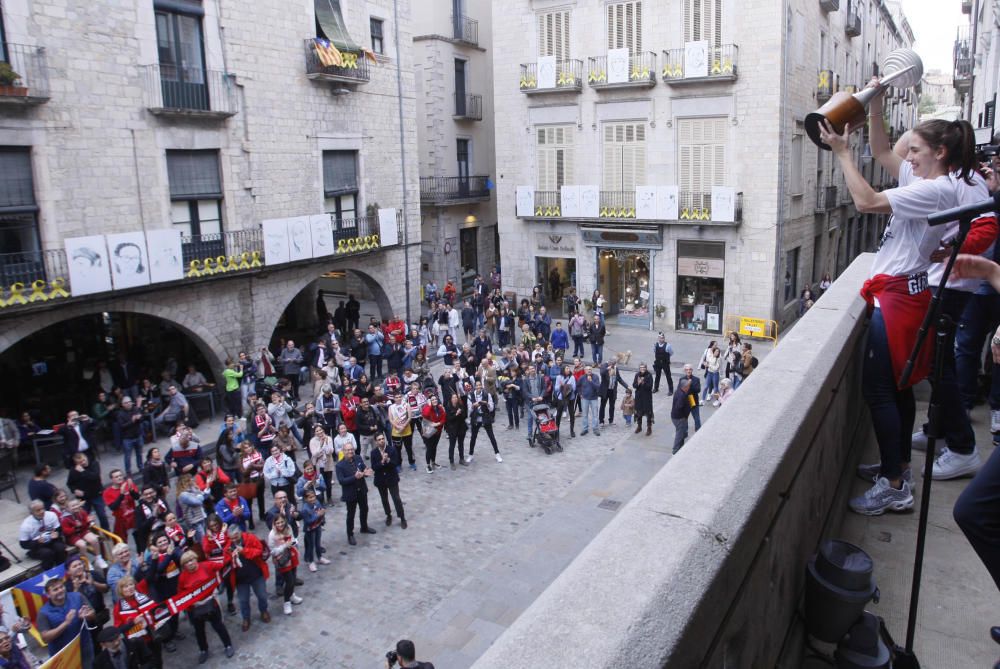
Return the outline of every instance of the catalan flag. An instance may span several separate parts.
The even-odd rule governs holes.
[[[52,579],[63,579],[65,575],[65,565],[60,565],[29,579],[25,580],[12,588],[11,593],[16,607],[21,615],[29,619],[32,624],[31,634],[41,643],[40,636],[34,627],[38,613],[47,600],[44,588],[45,583]]]
[[[324,38],[314,38],[314,48],[321,63],[324,67],[338,66],[339,67],[343,66],[343,57],[340,51],[328,40]]]

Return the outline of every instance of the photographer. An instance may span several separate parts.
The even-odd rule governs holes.
[[[420,662],[415,660],[415,645],[411,640],[403,639],[397,642],[395,651],[390,651],[386,653],[386,668],[391,669],[398,662],[400,667],[406,669],[434,669],[434,664],[427,662]]]

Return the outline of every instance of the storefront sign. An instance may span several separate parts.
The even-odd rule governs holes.
[[[724,278],[725,261],[717,258],[700,258],[678,257],[678,275],[682,276],[716,278]]]
[[[662,238],[659,231],[635,228],[617,229],[587,228],[581,228],[584,245],[612,248],[662,249]]]
[[[558,234],[536,233],[536,247],[538,252],[544,254],[555,254],[559,256],[575,257],[577,244],[577,234]]]
[[[739,323],[739,329],[738,333],[743,336],[752,336],[761,337],[765,336],[767,324],[767,320],[760,319],[741,317]]]

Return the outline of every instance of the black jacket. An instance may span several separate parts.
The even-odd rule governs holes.
[[[69,472],[67,479],[67,487],[71,493],[76,490],[81,490],[84,494],[84,499],[89,500],[95,499],[99,497],[103,494],[103,488],[101,479],[100,466],[96,461],[91,461],[85,469],[81,472],[74,467]]]
[[[359,434],[362,436],[373,436],[377,434],[381,428],[379,416],[370,405],[368,411],[359,408],[356,414],[356,422]]]
[[[356,478],[354,473],[365,468],[364,460],[359,454],[355,454],[354,459],[350,460],[345,459],[338,462],[335,467],[335,471],[338,482],[341,486],[342,490],[341,500],[345,502],[356,502],[360,497],[367,496],[368,488],[364,477]]]
[[[381,455],[378,448],[373,448],[370,457],[370,463],[371,467],[374,471],[373,483],[378,488],[388,487],[397,484],[400,479],[396,467],[401,465],[401,458],[399,453],[392,444],[387,443],[385,451],[388,461],[383,464]]]
[[[63,451],[65,464],[67,468],[72,467],[72,456],[79,451],[80,438],[75,429],[67,424],[59,430],[63,440]],[[81,433],[91,449],[96,448],[94,433],[94,425],[93,421],[87,420],[79,423]]]
[[[120,409],[115,412],[115,420],[119,428],[122,439],[136,439],[140,437],[141,421],[133,421],[133,416],[143,416],[142,410],[134,406],[131,410]]]
[[[609,370],[606,363],[601,365],[601,380],[599,393],[601,397],[616,397],[617,391],[617,386],[620,385],[624,388],[629,389],[628,385],[622,378],[621,374],[616,369],[615,382],[611,383]]]
[[[129,669],[146,669],[154,666],[153,661],[153,654],[146,644],[140,641],[130,641],[122,638],[122,650],[126,655],[126,667]],[[97,654],[94,660],[94,669],[116,669],[111,659],[110,651],[106,650],[101,650]]]

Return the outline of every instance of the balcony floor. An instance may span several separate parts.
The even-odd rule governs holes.
[[[952,517],[955,501],[971,479],[933,482],[914,649],[922,667],[992,667],[1000,655],[1000,647],[989,638],[989,626],[1000,624],[1000,595],[994,582]],[[904,646],[923,477],[915,475],[915,507],[911,513],[865,517],[846,511],[838,537],[861,547],[874,559],[876,581],[881,593],[880,601],[865,608],[882,617],[897,644]],[[977,444],[984,462],[994,450],[989,429],[989,406],[983,405],[974,409],[972,415]],[[929,387],[926,381],[917,388],[917,426],[926,418]],[[862,460],[867,463],[878,461],[877,447],[874,442],[865,449]],[[925,458],[922,452],[914,451],[912,466],[922,474]],[[861,495],[869,486],[855,476],[851,495]],[[801,664],[806,669],[815,669],[824,665],[815,660]]]

